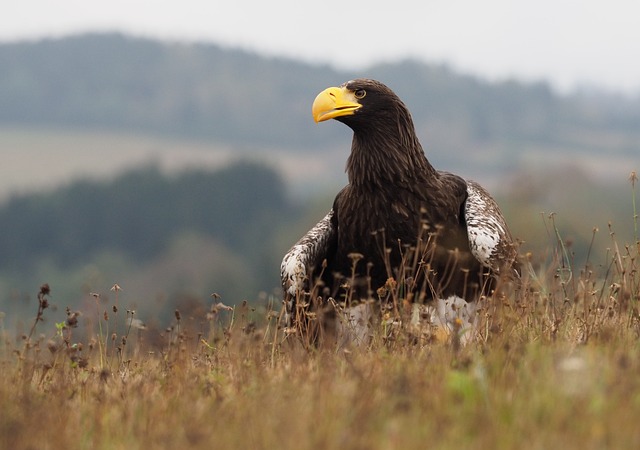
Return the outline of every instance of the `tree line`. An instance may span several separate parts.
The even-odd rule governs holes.
[[[256,163],[240,162],[213,172],[190,170],[174,176],[165,175],[155,166],[132,170],[110,181],[81,180],[53,191],[13,197],[0,208],[0,272],[21,274],[32,270],[39,260],[46,259],[62,268],[88,261],[101,252],[113,250],[125,254],[136,262],[144,263],[164,252],[174,236],[188,232],[209,236],[243,258],[255,276],[273,280],[273,276],[263,276],[266,264],[272,267],[275,275],[278,262],[273,250],[273,237],[283,223],[295,217],[296,210],[288,201],[284,182],[274,170]]]
[[[315,93],[327,86],[359,76],[378,78],[393,88],[408,103],[420,133],[432,133],[445,123],[450,136],[466,136],[473,142],[499,141],[552,143],[570,141],[579,130],[589,131],[606,130],[637,136],[640,119],[640,98],[585,94],[559,95],[545,83],[521,83],[513,80],[496,83],[457,73],[447,67],[413,61],[377,65],[357,72],[336,70],[328,66],[311,65],[288,59],[268,58],[211,44],[184,44],[156,41],[115,34],[87,34],[58,39],[1,44],[0,50],[0,124],[24,124],[75,127],[93,127],[194,137],[260,148],[276,146],[307,150],[326,145],[331,137],[314,126],[308,113]],[[638,151],[624,147],[621,151]]]

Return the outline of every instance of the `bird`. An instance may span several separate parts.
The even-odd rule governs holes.
[[[285,304],[293,322],[302,322],[295,306],[306,306],[317,297],[352,308],[346,323],[356,325],[358,338],[364,338],[373,313],[369,307],[362,309],[362,304],[379,304],[393,287],[416,304],[430,304],[431,320],[450,332],[455,329],[463,312],[466,327],[473,327],[475,306],[480,297],[491,293],[499,278],[516,279],[519,275],[517,247],[498,204],[480,184],[445,171],[436,170],[428,160],[419,140],[408,108],[390,88],[375,79],[358,78],[320,92],[312,104],[312,116],[316,123],[335,120],[351,128],[353,135],[350,154],[346,163],[348,184],[338,192],[329,212],[291,247],[282,260],[281,277]]]

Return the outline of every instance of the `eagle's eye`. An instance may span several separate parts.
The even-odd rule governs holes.
[[[365,97],[366,95],[366,91],[363,89],[359,89],[354,92],[354,95],[357,99],[361,99]]]

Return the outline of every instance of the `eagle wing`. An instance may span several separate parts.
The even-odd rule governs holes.
[[[312,228],[285,254],[281,266],[281,279],[285,297],[291,296],[295,297],[299,293],[309,288],[308,283],[310,275],[321,266],[324,260],[330,257],[336,242],[337,230],[334,218],[334,212],[332,208],[327,215]]]
[[[490,269],[497,274],[518,275],[517,260],[517,247],[510,232],[500,209],[496,202],[484,188],[474,181],[467,181],[467,196],[464,211],[470,248],[472,253],[482,265]]]

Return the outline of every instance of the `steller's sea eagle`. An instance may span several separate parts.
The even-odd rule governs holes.
[[[409,110],[393,91],[380,82],[368,79],[355,79],[337,87],[330,87],[318,94],[312,106],[313,119],[319,123],[333,118],[353,129],[351,152],[346,165],[348,184],[337,194],[331,210],[286,253],[280,267],[286,305],[308,303],[310,297],[334,298],[336,303],[380,299],[390,284],[402,287],[405,296],[417,304],[437,302],[432,308],[434,321],[451,328],[453,316],[464,310],[466,323],[473,323],[472,312],[467,311],[467,304],[490,292],[498,276],[518,276],[517,248],[496,202],[481,185],[450,173],[436,170],[427,159],[418,139]],[[369,320],[370,314],[357,312],[349,319]]]

